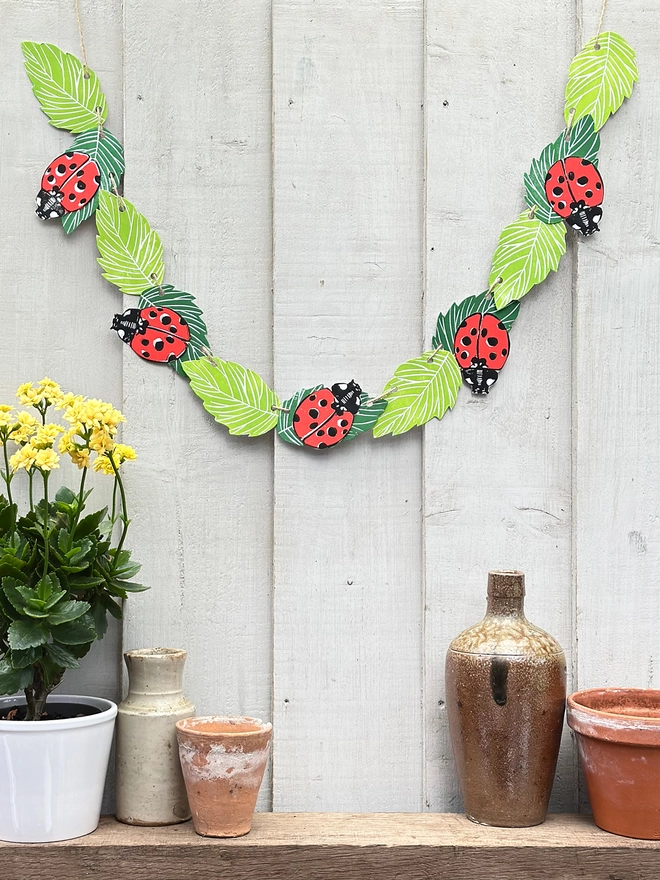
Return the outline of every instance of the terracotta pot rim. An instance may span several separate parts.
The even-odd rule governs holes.
[[[190,735],[213,739],[220,737],[239,738],[261,736],[265,733],[272,731],[272,723],[248,716],[206,715],[208,716],[194,716],[179,720],[176,724],[176,731]],[[258,729],[246,730],[225,730],[221,731],[213,730],[206,730],[198,724],[217,724],[256,725]]]
[[[582,690],[569,695],[567,700],[568,706],[567,719],[569,726],[581,735],[631,745],[641,745],[649,747],[660,747],[660,717],[641,714],[635,715],[604,709],[594,709],[582,702],[590,696],[619,695],[629,697],[631,705],[635,705],[635,697],[654,695],[660,707],[660,689],[604,687]]]
[[[124,652],[124,658],[135,658],[171,657],[186,657],[187,653],[185,650],[172,648],[160,647],[148,647],[150,648],[132,649]]]

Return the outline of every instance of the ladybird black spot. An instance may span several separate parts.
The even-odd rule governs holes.
[[[320,443],[318,446],[319,449],[323,449],[327,448],[327,444],[323,443]]]
[[[80,169],[77,173],[76,176],[79,178],[83,176],[85,172],[84,173],[84,169]]]
[[[496,353],[493,353],[489,354],[489,360],[496,360],[497,356]]]
[[[468,357],[468,353],[464,351],[464,352],[461,353],[461,359],[466,360]]]
[[[300,416],[296,414],[295,414],[293,419],[294,423],[296,423],[300,421]]]
[[[308,399],[311,401],[314,401],[316,399],[316,395],[315,394],[311,394]]]
[[[53,183],[55,182],[55,178],[52,174],[47,177],[47,181],[52,184]]]
[[[161,318],[161,323],[165,324],[166,325],[171,323],[171,319],[169,315],[162,315]]]
[[[588,166],[592,164],[586,159],[582,159],[580,164],[584,166]]]
[[[506,330],[505,325],[501,322],[498,323],[498,328],[501,330]]]
[[[346,435],[347,433],[347,429],[344,429],[342,432],[343,435]]]
[[[100,175],[95,175],[94,180],[94,181],[96,184],[100,184]]]
[[[325,435],[325,431],[322,429],[318,431],[317,430],[316,436],[323,436]]]
[[[69,165],[69,169],[74,171],[77,166],[77,164],[76,163],[72,163]]]
[[[150,355],[148,351],[144,350],[141,352],[141,356],[144,358],[150,358]]]
[[[68,151],[63,155],[67,158],[72,158],[74,154],[74,152],[72,151]]]
[[[506,356],[508,352],[509,351],[505,348],[503,348],[501,354],[502,352],[502,356]]]
[[[463,328],[467,326],[467,319],[460,324],[460,328]]]
[[[148,347],[149,343],[149,339],[145,338],[141,340],[141,345],[146,346]]]
[[[572,171],[568,173],[568,178],[570,181],[574,180],[575,175]]]
[[[328,403],[327,399],[322,399],[321,401],[320,399],[319,406],[321,407],[325,407],[329,404]]]
[[[596,185],[596,189],[598,190],[602,189],[602,186],[600,182],[597,182]]]
[[[309,416],[313,419],[317,419],[319,414],[318,410],[313,408],[309,410]]]
[[[174,337],[168,335],[166,338],[166,342],[171,345],[174,341]]]
[[[188,322],[182,317],[179,318],[181,326],[187,326],[187,324]]]
[[[585,186],[588,182],[588,177],[586,176],[582,176],[577,179],[577,184],[581,186]]]
[[[474,328],[474,326],[471,330],[471,336],[473,336],[477,335],[477,328]]]
[[[72,201],[76,201],[76,197],[75,194],[72,193],[68,195],[68,200],[74,202]]]
[[[561,196],[563,192],[563,188],[559,186],[555,186],[552,191],[555,196]]]
[[[546,181],[550,180],[551,178],[551,174],[548,172],[546,176]]]
[[[586,190],[585,193],[585,197],[590,199],[591,198],[593,197],[593,191],[591,190]]]
[[[169,329],[171,333],[177,333],[179,328],[174,324],[173,324],[167,329]]]
[[[169,363],[176,359],[176,357],[174,354],[170,354],[167,359],[168,364]]]
[[[157,312],[153,310],[152,309],[149,313],[149,317],[154,318],[158,317],[157,316]]]
[[[62,164],[59,164],[56,169],[57,174],[61,175],[65,173],[66,171],[66,166]]]
[[[80,206],[84,205],[87,201],[87,199],[83,198],[80,201]]]
[[[481,332],[481,337],[484,338],[487,336],[487,329],[485,328],[483,328]]]
[[[328,435],[331,437],[335,437],[337,434],[337,429],[331,426],[328,430]]]
[[[338,423],[341,428],[346,427],[348,424],[347,420],[343,419],[340,419]]]
[[[488,345],[492,347],[496,346],[498,343],[498,339],[494,337],[488,337],[487,342]]]
[[[564,176],[560,175],[558,178],[558,182],[560,183],[564,183],[565,181],[565,180]]]
[[[318,427],[318,423],[319,422],[315,421],[311,423],[310,422],[309,429],[312,430],[313,430],[317,428]]]
[[[162,339],[160,339],[155,342],[154,341],[154,346],[153,346],[155,350],[161,352],[164,348],[164,343]]]
[[[86,184],[82,181],[77,181],[75,185],[75,190],[79,192],[83,192],[86,188]]]
[[[471,344],[471,340],[470,336],[465,336],[461,338],[461,342],[462,344],[467,346]]]
[[[561,210],[562,210],[566,207],[566,203],[562,201],[561,200],[558,204],[558,208]]]

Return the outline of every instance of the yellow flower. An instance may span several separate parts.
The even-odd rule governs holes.
[[[90,453],[89,449],[83,448],[75,448],[68,452],[72,461],[80,469],[90,466]]]
[[[77,444],[74,439],[76,432],[72,429],[63,434],[58,445],[60,453],[69,455],[73,463],[77,465],[80,470],[84,467],[89,467],[90,463],[89,450],[85,444]]]
[[[38,452],[31,444],[26,444],[10,457],[10,466],[13,472],[15,472],[23,467],[28,471],[32,468],[35,462]]]
[[[34,387],[32,383],[28,382],[29,383],[23,383],[17,390],[16,395],[20,403],[24,405],[30,405],[34,406],[41,402],[42,396]]]
[[[93,463],[93,470],[98,473],[111,474],[115,474],[109,459],[110,452],[109,454],[99,454]]]
[[[99,454],[110,451],[114,445],[113,437],[109,430],[104,428],[97,429],[94,429],[89,440],[89,448]]]
[[[26,443],[34,433],[39,423],[35,417],[25,411],[21,411],[17,413],[15,424],[10,436],[12,440],[18,444]]]
[[[112,450],[98,455],[93,464],[94,471],[112,475],[115,472],[111,464],[114,463],[116,470],[120,468],[124,461],[132,461],[136,459],[137,455],[134,449],[128,445],[120,444],[115,444]]]
[[[125,461],[133,461],[137,459],[137,455],[134,449],[128,445],[117,443],[114,447],[112,453],[115,461],[119,460],[119,464],[121,464]]]
[[[46,377],[37,384],[37,391],[42,395],[42,399],[46,401],[48,405],[56,403],[63,397],[63,393],[59,384]]]
[[[50,448],[59,434],[64,430],[59,425],[52,423],[37,427],[36,437],[31,442],[40,449]]]
[[[12,418],[9,414],[15,408],[10,405],[1,404],[0,407],[0,428],[5,427],[9,427],[12,423]]]
[[[71,392],[67,392],[61,396],[55,405],[55,409],[62,409],[70,406],[76,403],[81,403],[85,398],[81,395],[75,395]]]
[[[59,468],[59,456],[50,448],[38,450],[36,456],[34,463],[34,466],[43,472],[44,471],[49,471],[55,468]]]

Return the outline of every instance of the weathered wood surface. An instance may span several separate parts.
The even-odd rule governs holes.
[[[603,129],[600,159],[607,190],[602,233],[570,246],[558,273],[523,302],[508,364],[488,399],[471,399],[464,389],[453,413],[401,438],[358,441],[317,457],[273,440],[232,438],[209,418],[179,376],[140,362],[107,328],[122,299],[100,278],[91,223],[69,237],[33,215],[33,201],[44,166],[69,140],[42,117],[22,68],[21,39],[45,40],[79,54],[72,0],[0,0],[2,182],[0,292],[3,311],[0,388],[6,401],[20,381],[47,373],[66,385],[123,404],[140,458],[126,474],[134,521],[130,541],[152,591],[128,602],[124,646],[175,645],[189,650],[186,689],[200,712],[247,712],[275,723],[273,778],[262,789],[261,808],[310,810],[460,810],[442,700],[444,654],[451,637],[482,614],[487,568],[518,566],[528,573],[528,616],[558,637],[568,653],[573,687],[606,684],[658,685],[660,596],[656,584],[660,555],[657,337],[660,332],[658,194],[660,156],[658,12],[642,0],[609,0],[603,27],[621,31],[639,53],[641,81],[632,98]],[[453,301],[484,289],[499,231],[523,209],[522,174],[559,128],[569,58],[596,29],[601,0],[545,0],[522,8],[517,0],[450,4],[436,0],[238,0],[230,4],[131,1],[80,0],[90,64],[99,74],[110,103],[109,129],[126,136],[126,193],[162,235],[168,282],[195,293],[207,319],[214,352],[256,368],[284,397],[309,383],[355,380],[377,394],[395,366],[428,346],[437,313]],[[63,687],[117,697],[122,666],[117,628]],[[576,806],[575,756],[567,737],[553,804],[563,810]],[[567,851],[563,878],[602,867]],[[632,863],[611,869],[616,877],[654,877]]]
[[[544,825],[527,829],[498,829],[474,825],[462,816],[451,814],[256,814],[251,834],[235,840],[200,838],[190,825],[146,829],[119,825],[113,820],[103,820],[97,833],[75,841],[29,847],[0,843],[4,880],[23,880],[26,852],[30,858],[30,876],[37,880],[70,877],[103,880],[171,880],[207,878],[290,880],[330,880],[344,876],[356,880],[477,880],[510,880],[514,877],[535,880],[658,880],[660,876],[660,842],[636,841],[601,832],[588,819],[571,815],[552,815]]]

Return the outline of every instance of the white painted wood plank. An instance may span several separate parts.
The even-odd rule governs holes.
[[[269,5],[265,0],[244,0],[230,4],[190,4],[131,0],[125,3],[126,193],[163,237],[167,282],[194,293],[206,317],[213,352],[256,369],[269,380],[271,372],[270,79]],[[188,650],[186,689],[200,713],[239,713],[271,718],[272,436],[254,440],[232,437],[209,417],[184,380],[169,369],[147,365],[125,350],[125,409],[131,421],[131,437],[141,456],[128,484],[136,512],[131,542],[143,563],[144,580],[153,588],[130,604],[126,633],[127,648],[161,644]],[[263,809],[270,805],[269,782],[264,782],[260,804]]]
[[[68,390],[108,400],[121,408],[122,396],[121,356],[107,334],[110,297],[96,265],[94,221],[88,221],[68,237],[58,221],[42,222],[34,214],[34,201],[45,166],[71,144],[72,135],[50,125],[34,96],[24,69],[21,41],[51,42],[80,57],[78,34],[72,3],[41,0],[17,3],[4,0],[0,5],[1,36],[0,67],[0,129],[2,140],[2,160],[0,164],[0,190],[5,194],[0,205],[0,300],[2,304],[3,325],[0,352],[0,402],[16,403],[14,393],[20,383],[50,376]],[[98,74],[110,108],[108,127],[121,138],[122,128],[121,35],[121,4],[116,0],[98,0],[91,16],[82,5],[89,63]],[[96,695],[116,700],[120,693],[119,664],[122,628],[113,621],[104,640],[95,645],[78,670],[67,672],[58,692]],[[96,487],[90,503],[99,508],[109,500],[109,480],[95,475],[89,482]],[[53,473],[53,484],[78,485],[79,472],[64,461],[61,470]],[[111,782],[103,809],[111,809]],[[26,488],[20,475],[11,489]]]
[[[620,32],[636,50],[641,79],[629,101],[603,126],[599,168],[604,178],[606,195],[601,233],[579,245],[576,291],[576,395],[577,417],[576,470],[576,516],[578,679],[580,687],[613,686],[660,687],[660,641],[657,624],[660,617],[660,593],[657,585],[660,560],[660,403],[658,399],[660,312],[657,283],[660,276],[660,218],[658,207],[660,168],[660,70],[658,66],[658,12],[643,2],[609,2],[602,29]],[[585,42],[595,33],[601,3],[584,2],[582,23]]]
[[[296,2],[276,0],[273,7],[274,127],[274,295],[276,388],[283,397],[311,384],[356,380],[368,392],[378,394],[396,366],[421,350],[422,91],[423,73],[422,3],[417,0]],[[277,442],[275,457],[274,738],[274,806],[276,810],[418,810],[421,806],[421,623],[420,434],[391,439],[360,438],[341,448],[316,453]]]
[[[425,807],[434,811],[461,809],[444,705],[444,657],[451,638],[484,614],[487,571],[493,568],[519,568],[527,573],[527,616],[559,639],[570,660],[572,639],[571,616],[571,256],[565,256],[558,274],[525,299],[511,336],[512,354],[490,396],[478,399],[462,388],[454,411],[425,429],[426,665],[425,671],[426,755]],[[526,6],[523,19],[518,1],[506,0],[485,4],[472,0],[458,4],[427,0],[426,69],[427,188],[425,338],[430,341],[438,314],[453,303],[485,289],[500,230],[523,210],[523,175],[533,158],[562,128],[563,93],[568,65],[573,53],[574,6],[571,0],[550,0]],[[552,805],[570,810],[574,801],[574,758],[568,741],[562,755]]]

